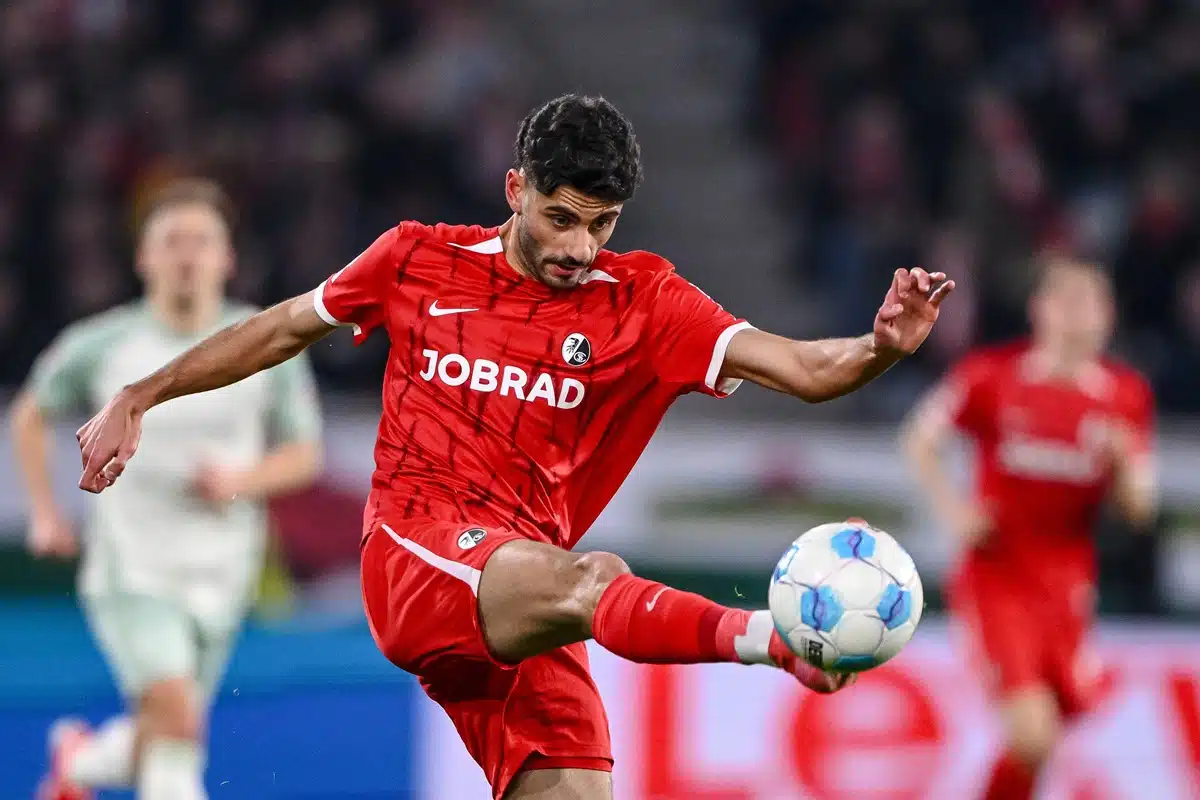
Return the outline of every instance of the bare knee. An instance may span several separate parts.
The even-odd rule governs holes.
[[[505,661],[516,661],[559,647],[591,638],[591,622],[601,595],[610,583],[629,569],[622,559],[609,553],[574,554],[537,542],[513,541],[497,549],[485,565],[478,590],[478,607],[485,640],[493,656]]]
[[[198,741],[202,738],[204,725],[199,689],[191,678],[172,678],[156,682],[149,686],[142,695],[139,707],[139,723],[143,740],[158,738]]]
[[[604,552],[592,552],[579,555],[570,562],[564,585],[571,587],[563,596],[563,612],[590,631],[591,623],[601,596],[610,584],[618,577],[632,572],[624,560],[615,554]]]
[[[559,800],[566,797],[575,800],[611,800],[613,795],[611,773],[581,769],[546,769],[520,772],[504,796],[504,800]]]
[[[1062,725],[1056,701],[1052,692],[1047,687],[1035,687],[1017,692],[1005,702],[1004,716],[1009,753],[1034,769],[1040,768],[1050,757],[1059,739]]]

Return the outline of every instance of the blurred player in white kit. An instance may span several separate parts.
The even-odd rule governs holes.
[[[218,391],[181,400],[147,414],[141,440],[141,457],[118,487],[92,500],[84,537],[78,587],[88,623],[126,699],[129,715],[110,719],[93,733],[77,720],[60,720],[50,732],[50,771],[39,790],[39,800],[87,800],[93,789],[135,788],[141,800],[194,800],[202,798],[207,714],[239,628],[253,599],[267,538],[266,498],[311,484],[320,465],[320,413],[309,362],[295,358],[274,369]],[[177,356],[213,332],[255,312],[225,300],[225,287],[234,267],[229,205],[220,187],[206,181],[188,180],[169,184],[150,201],[139,232],[137,268],[145,288],[145,298],[79,322],[65,330],[39,360],[11,411],[16,453],[32,503],[29,546],[37,556],[74,556],[78,542],[55,498],[48,461],[49,421],[64,415],[95,411],[120,389]]]

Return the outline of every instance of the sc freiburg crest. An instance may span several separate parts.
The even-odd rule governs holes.
[[[485,530],[481,528],[473,528],[463,532],[458,538],[457,542],[460,548],[466,550],[474,547],[485,538],[486,534]]]
[[[592,349],[589,341],[582,333],[571,333],[566,338],[562,346],[562,357],[569,366],[582,366],[590,360]]]

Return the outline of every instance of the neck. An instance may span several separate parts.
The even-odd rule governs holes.
[[[195,297],[192,302],[185,305],[177,302],[165,295],[150,295],[147,301],[152,314],[156,320],[173,332],[181,334],[193,334],[206,329],[215,324],[220,314],[222,300],[221,296]]]
[[[525,277],[530,278],[534,277],[531,269],[524,263],[519,246],[515,214],[498,228],[498,235],[503,243],[506,262],[513,270]]]
[[[1034,346],[1034,356],[1041,368],[1050,377],[1070,380],[1075,378],[1084,370],[1097,361],[1093,355],[1073,352],[1067,348],[1057,348],[1043,344]]]

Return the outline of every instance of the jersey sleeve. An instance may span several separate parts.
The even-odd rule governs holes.
[[[926,397],[922,403],[919,414],[930,422],[945,423],[969,435],[980,436],[993,427],[992,387],[995,365],[992,359],[984,355],[976,355],[965,358],[951,369]]]
[[[39,357],[35,363],[26,386],[36,405],[43,413],[54,416],[87,411],[91,400],[90,392],[95,372],[102,359],[110,337],[97,326],[84,322],[72,326],[63,331]]]
[[[402,237],[402,226],[398,226],[383,234],[349,264],[322,283],[314,293],[314,307],[319,316],[329,325],[352,327],[356,344],[361,342],[385,320],[385,305],[389,276],[394,275],[397,264],[397,253]]]
[[[322,419],[318,394],[310,360],[305,352],[296,357],[282,363],[269,371],[270,391],[268,410],[268,429],[274,442],[280,444],[317,441],[321,438]]]
[[[753,326],[731,314],[689,281],[672,272],[660,284],[655,294],[649,338],[650,356],[655,373],[662,382],[678,387],[680,393],[698,391],[717,397],[726,397],[739,387],[741,380],[719,379],[728,345],[735,334]]]
[[[1122,405],[1126,423],[1130,426],[1134,437],[1134,447],[1139,455],[1146,455],[1152,452],[1156,425],[1155,401],[1152,389],[1147,381],[1139,375],[1129,375],[1127,386],[1123,392],[1124,400]]]

